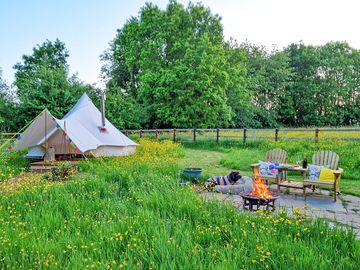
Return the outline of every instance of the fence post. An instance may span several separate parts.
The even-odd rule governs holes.
[[[196,141],[196,128],[194,128],[193,131],[193,139],[195,143]]]
[[[126,137],[129,137],[129,134],[127,129],[125,132]]]
[[[158,139],[158,129],[156,129],[155,132],[155,138]]]
[[[245,127],[243,130],[243,142],[245,145],[247,136],[246,134],[247,130]]]
[[[143,129],[140,129],[139,133],[139,137],[142,138]]]
[[[219,141],[219,128],[217,128],[216,131],[216,142],[218,145]]]
[[[176,140],[176,128],[174,128],[173,131],[173,141],[175,144]]]
[[[317,127],[315,130],[315,142],[317,143],[319,140],[319,130]]]
[[[275,142],[279,141],[278,140],[278,134],[279,130],[277,127],[275,130]]]

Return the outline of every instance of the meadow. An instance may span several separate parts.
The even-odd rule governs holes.
[[[0,158],[0,182],[10,178],[18,175],[22,172],[28,169],[29,165],[28,161],[22,157],[24,154],[24,152],[20,152],[14,153],[14,152],[9,155],[1,155]]]
[[[360,262],[360,245],[351,231],[329,226],[322,220],[311,221],[298,212],[291,216],[281,210],[278,214],[259,213],[255,215],[241,214],[232,206],[213,201],[204,202],[191,187],[177,187],[176,182],[176,174],[189,157],[188,152],[204,151],[200,149],[193,149],[166,141],[160,142],[141,140],[135,155],[129,157],[93,159],[81,162],[79,166],[81,172],[65,182],[58,181],[52,182],[31,174],[24,174],[21,188],[14,190],[1,189],[0,202],[0,269],[144,269],[357,269]],[[226,154],[236,150],[227,148],[222,150],[222,163],[227,166],[234,162]],[[7,180],[2,183],[2,188],[8,184]],[[208,150],[210,146],[202,146]]]

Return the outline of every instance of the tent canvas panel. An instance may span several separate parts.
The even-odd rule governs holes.
[[[103,156],[126,156],[131,155],[135,152],[136,148],[136,146],[101,146],[96,149],[91,151],[89,151],[92,155],[96,157]]]
[[[57,155],[68,154],[76,154],[76,149],[73,148],[70,144],[66,138],[65,133],[60,130],[56,130],[52,136],[47,140],[47,146],[50,147],[52,146],[55,150],[55,154]]]
[[[31,124],[27,127],[25,131],[20,134],[21,139],[14,148],[15,151],[31,147],[38,145],[41,145],[44,140],[45,136],[49,139],[51,133],[54,129],[56,125],[56,121],[47,109],[46,109],[40,113]]]

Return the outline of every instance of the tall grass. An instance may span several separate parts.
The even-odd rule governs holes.
[[[12,177],[16,176],[27,169],[29,166],[29,162],[22,156],[25,154],[22,150],[17,152],[12,152],[8,155],[1,155],[0,158],[0,182]]]
[[[82,174],[65,183],[40,185],[35,188],[25,187],[21,192],[0,194],[0,268],[12,269],[84,269],[88,268],[101,269],[116,269],[120,268],[135,269],[357,269],[360,264],[360,247],[352,233],[336,228],[331,228],[323,221],[311,222],[300,217],[290,218],[284,211],[277,215],[261,213],[257,215],[241,214],[234,207],[218,202],[205,202],[190,188],[176,186],[175,174],[178,169],[175,161],[185,153],[179,145],[168,142],[160,142],[141,141],[136,154],[130,157],[95,159],[81,163]]]

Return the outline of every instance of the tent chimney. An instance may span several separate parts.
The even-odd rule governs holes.
[[[104,132],[106,131],[105,122],[105,105],[106,95],[104,92],[101,96],[101,131]]]

